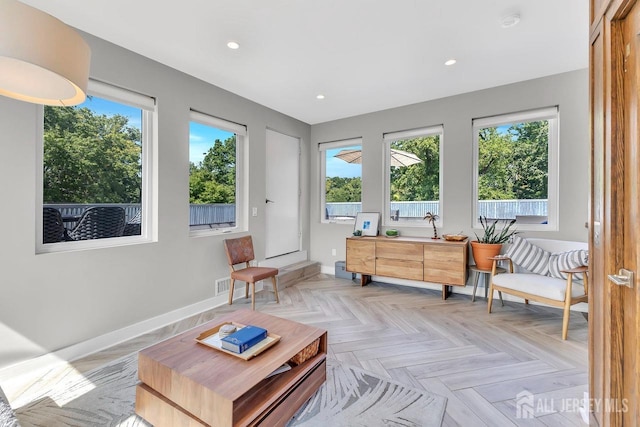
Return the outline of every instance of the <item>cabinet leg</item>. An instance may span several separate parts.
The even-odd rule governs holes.
[[[446,300],[451,293],[452,289],[451,286],[446,285],[442,285],[442,299],[445,300]]]
[[[365,286],[369,283],[371,282],[371,276],[369,275],[361,274],[361,286]]]

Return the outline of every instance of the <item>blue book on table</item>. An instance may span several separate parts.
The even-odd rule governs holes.
[[[239,330],[221,339],[221,344],[222,348],[236,353],[242,353],[267,337],[267,331],[266,329],[251,325],[247,325]]]

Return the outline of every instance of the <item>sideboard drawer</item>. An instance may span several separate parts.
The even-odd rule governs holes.
[[[376,275],[389,277],[393,277],[405,279],[423,281],[423,263],[420,261],[413,261],[400,259],[382,258],[378,257],[376,260]]]
[[[423,245],[419,243],[406,243],[389,241],[389,242],[384,241],[382,242],[377,242],[376,247],[376,254],[377,258],[384,258],[404,260],[418,261],[422,262],[423,258]]]

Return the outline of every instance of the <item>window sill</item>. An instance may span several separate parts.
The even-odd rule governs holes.
[[[189,233],[189,237],[193,238],[208,237],[213,236],[235,234],[244,233],[248,230],[242,230],[237,227],[231,227],[227,228],[210,228],[194,229],[190,229]]]
[[[512,229],[518,232],[529,231],[551,232],[555,232],[560,231],[556,223],[538,224],[527,224],[515,222]],[[482,233],[483,231],[482,225],[477,221],[473,226],[474,231],[478,230],[478,234]],[[511,220],[499,220],[496,227],[499,230]]]
[[[335,224],[354,225],[355,223],[355,218],[351,218],[339,219],[334,219],[326,220],[326,219],[321,221],[322,224]]]
[[[141,236],[127,236],[125,237],[121,237],[97,239],[77,241],[69,241],[44,244],[38,244],[36,247],[36,254],[72,252],[108,248],[150,243],[156,242],[153,239]]]

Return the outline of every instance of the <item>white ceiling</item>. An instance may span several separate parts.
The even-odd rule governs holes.
[[[57,17],[70,25],[310,124],[332,120],[588,67],[588,0],[233,0],[183,0],[179,2],[163,0],[21,0]],[[518,12],[522,20],[516,27],[501,28],[501,17]],[[242,46],[234,51],[225,46],[231,39]],[[446,67],[443,62],[451,58],[457,59],[457,64]],[[320,92],[327,97],[323,100],[315,99]]]

